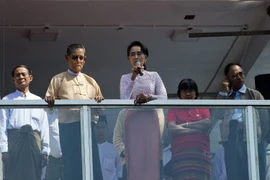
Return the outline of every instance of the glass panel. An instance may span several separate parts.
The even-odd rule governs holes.
[[[270,168],[269,152],[270,148],[269,144],[270,140],[269,123],[269,108],[255,108],[255,113],[256,113],[260,114],[254,118],[259,117],[259,119],[255,119],[256,121],[257,129],[257,133],[258,153],[258,161],[259,173],[260,179],[269,179],[270,177]]]
[[[132,178],[148,179],[154,177],[162,179],[176,177],[196,176],[199,179],[221,179],[223,175],[236,176],[232,173],[236,168],[241,180],[248,175],[246,136],[243,124],[245,116],[243,108],[226,108],[228,109],[202,107],[198,108],[192,107],[187,108],[179,107],[157,109],[142,106],[138,108],[120,109],[121,108],[91,109],[92,131],[92,138],[93,167],[94,179],[99,179],[102,175],[104,180],[108,177],[114,176],[118,178],[125,176]],[[49,164],[47,167],[46,176],[61,176],[66,174],[77,179],[82,179],[82,160],[81,155],[82,149],[81,142],[80,108],[61,108],[45,109],[48,117],[50,135],[49,139],[51,151]],[[15,132],[24,124],[30,124],[35,129],[41,125],[38,123],[42,114],[40,108],[34,108],[30,109],[15,109],[7,111],[9,119],[8,129],[17,129]],[[259,154],[262,154],[265,160],[265,168],[268,164],[267,157],[267,140],[265,135],[264,144],[259,144]],[[205,133],[207,130],[207,118],[210,118],[212,126],[209,129],[209,133]],[[9,130],[8,138],[10,142],[13,131]],[[25,153],[21,149],[20,151],[10,151],[17,154]],[[9,150],[17,143],[9,143]],[[0,119],[1,123],[4,122],[3,113]],[[28,132],[30,130],[23,128],[23,133]],[[60,152],[59,138],[60,138],[62,148]],[[86,131],[84,127],[84,134],[90,135]],[[231,169],[225,173],[226,167]],[[63,154],[64,162],[61,156],[61,151]],[[21,135],[15,138],[24,138]],[[27,153],[22,157],[27,158]],[[243,115],[237,116],[237,112]],[[229,129],[229,136],[226,134]],[[264,149],[264,154],[260,151]],[[23,139],[19,142],[25,142]],[[3,144],[1,141],[1,150]],[[17,113],[25,113],[22,115]],[[16,121],[11,120],[17,118]]]
[[[81,134],[80,111],[80,107],[74,108],[58,108],[59,126],[59,133],[61,145],[61,149],[63,157],[60,159],[57,154],[54,156],[53,152],[54,148],[59,147],[59,145],[55,144],[51,141],[51,149],[52,152],[50,157],[52,161],[49,166],[52,171],[46,173],[46,179],[56,179],[60,176],[64,179],[82,179],[82,158],[81,151],[82,153],[81,144]],[[55,140],[55,137],[51,134],[51,140]],[[60,164],[64,168],[59,167]],[[60,172],[62,168],[62,173]]]
[[[216,123],[212,130],[210,134],[211,148],[213,168],[212,169],[212,180],[229,179],[248,179],[249,174],[248,172],[247,149],[246,139],[245,120],[245,112],[243,108],[229,108],[227,109],[212,109],[214,119],[213,119]]]
[[[110,179],[117,179],[122,176],[122,162],[118,153],[115,148],[113,144],[113,134],[118,115],[121,111],[121,109],[114,109],[106,108],[103,112],[99,109],[91,109],[92,119],[92,131],[93,163],[93,167],[94,179],[99,179],[103,177],[103,180]],[[101,114],[98,117],[97,114]]]
[[[226,164],[229,169],[230,175],[234,179],[237,168],[238,179],[248,179],[247,148],[245,140],[245,131],[243,130],[244,108],[210,108],[205,107],[195,108],[186,108],[180,107],[156,109],[152,108],[147,108],[113,109],[108,107],[99,115],[99,119],[94,127],[99,156],[95,155],[101,159],[98,163],[97,158],[94,163],[94,167],[100,166],[104,177],[112,176],[125,179],[127,176],[129,180],[136,179],[158,179],[181,178],[188,177],[196,179],[219,180],[227,177],[226,168]],[[92,114],[98,114],[96,109],[91,109]],[[119,157],[122,166],[119,166]],[[93,147],[95,142],[93,138]],[[225,156],[226,153],[230,155]]]
[[[50,131],[50,151],[49,162],[46,168],[43,168],[43,172],[42,177],[46,179],[55,178],[55,179],[63,177],[62,176],[62,166],[63,168],[62,154],[60,141],[59,122],[60,114],[66,110],[68,110],[67,108],[55,109],[57,108],[52,108],[48,109],[47,107],[46,111],[47,111],[49,125]]]
[[[9,177],[12,179],[19,179],[23,177],[26,179],[41,179],[41,177],[47,179],[63,179],[63,175],[75,177],[71,179],[82,179],[81,143],[80,118],[80,108],[44,108],[26,108],[2,109],[0,112],[0,122],[4,129],[5,123],[6,121],[7,143],[4,138],[6,133],[1,134],[0,143],[2,152],[8,152],[8,156],[3,154],[4,165],[3,171],[5,178]],[[50,153],[48,159],[48,165],[46,165],[45,157],[41,154],[48,154],[50,148]],[[43,165],[47,167],[41,169]]]

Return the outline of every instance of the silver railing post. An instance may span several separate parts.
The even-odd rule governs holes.
[[[82,166],[83,180],[94,180],[93,177],[93,172],[92,147],[92,143],[91,124],[91,109],[87,106],[82,106],[80,110],[81,122],[81,136],[82,162]]]
[[[246,127],[246,131],[247,151],[248,161],[249,179],[252,180],[260,180],[259,176],[259,172],[258,153],[257,133],[257,126],[256,122],[255,109],[251,106],[249,106],[245,108],[245,113]]]

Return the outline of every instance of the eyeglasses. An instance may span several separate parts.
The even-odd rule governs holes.
[[[72,60],[79,60],[77,59],[82,60],[83,60],[87,57],[85,56],[81,56],[73,55],[71,56]]]
[[[136,56],[138,57],[142,57],[140,56],[145,55],[141,52],[139,52],[135,53],[137,52],[132,52],[129,56],[132,58],[136,58]]]
[[[243,78],[244,77],[244,73],[243,72],[239,72],[239,73],[232,75],[233,80],[234,79],[237,79],[238,77]]]

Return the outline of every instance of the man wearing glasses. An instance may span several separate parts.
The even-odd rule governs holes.
[[[49,106],[53,106],[55,98],[56,99],[85,100],[94,99],[98,102],[102,101],[104,99],[99,86],[94,79],[81,72],[86,61],[86,50],[83,45],[79,44],[72,44],[67,48],[67,52],[65,56],[68,66],[68,70],[57,75],[53,77],[50,83],[45,96],[45,101],[48,102]],[[63,163],[64,161],[63,170],[64,180],[82,180],[82,170],[81,141],[80,118],[80,112],[78,108],[73,108],[71,109],[59,109],[59,128],[60,140],[63,157]],[[94,179],[102,180],[102,175],[101,171],[97,145],[95,135],[92,130],[93,163]],[[92,125],[95,125],[93,117],[92,119]]]
[[[223,115],[223,120],[220,125],[221,137],[224,148],[225,158],[225,162],[227,174],[227,178],[230,180],[248,180],[248,171],[247,150],[246,137],[245,124],[246,122],[244,114],[243,109],[235,108],[229,108]],[[222,91],[218,95],[218,99],[231,99],[240,100],[245,99],[264,100],[263,96],[257,91],[253,89],[249,88],[245,86],[245,77],[244,72],[240,64],[230,63],[225,68],[225,79],[222,84]],[[267,110],[260,109],[256,109],[256,119],[253,120],[257,122],[257,133],[258,143],[260,174],[260,179],[265,179],[266,159],[266,150],[265,139],[269,129],[269,119]]]

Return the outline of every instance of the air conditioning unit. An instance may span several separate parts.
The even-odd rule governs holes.
[[[42,42],[43,41],[56,41],[59,35],[59,30],[57,29],[44,28],[42,29],[31,29],[28,37],[28,40],[31,41],[37,42],[38,41]]]

